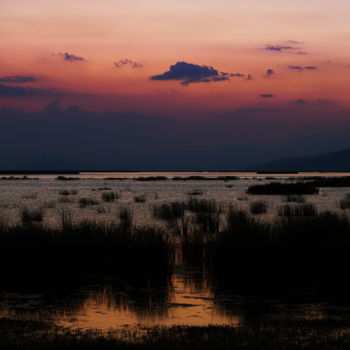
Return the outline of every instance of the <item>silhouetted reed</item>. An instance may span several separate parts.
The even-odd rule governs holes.
[[[141,195],[134,196],[134,202],[137,203],[145,203],[147,199],[147,198],[145,194],[141,194]]]
[[[135,181],[139,181],[143,182],[150,181],[163,181],[167,180],[167,177],[163,176],[152,176],[150,177],[140,177],[134,178]]]
[[[153,206],[153,216],[160,219],[170,221],[175,221],[176,219],[183,218],[185,213],[185,204],[184,202],[176,201],[177,202],[165,203]]]
[[[194,195],[202,195],[204,194],[203,190],[199,189],[194,189],[189,191],[188,190],[187,195],[193,196]]]
[[[100,204],[98,203],[100,202],[93,198],[87,198],[83,197],[85,198],[80,198],[78,202],[80,208],[82,209],[88,206],[92,206]]]
[[[302,204],[300,205],[285,205],[278,208],[278,216],[285,217],[310,217],[315,216],[319,213],[317,209],[314,205],[310,204]]]
[[[13,176],[5,177],[3,175],[0,179],[1,180],[7,180],[12,181],[12,180],[16,181],[25,180],[39,180],[39,178],[35,178],[26,176],[19,177]]]
[[[250,203],[250,210],[251,214],[257,215],[262,214],[267,212],[267,206],[266,202],[262,201],[257,201]]]
[[[76,190],[61,190],[60,192],[59,190],[59,195],[66,196],[73,195],[77,195],[78,193],[78,191]]]
[[[292,195],[299,194],[297,195],[308,194],[318,194],[320,190],[311,184],[306,182],[288,183],[273,182],[267,184],[255,185],[249,186],[247,192],[248,194],[259,195]]]
[[[330,212],[315,213],[311,216],[295,216],[285,217],[271,221],[260,221],[250,216],[245,212],[232,208],[227,214],[227,229],[215,236],[210,246],[209,259],[214,278],[229,286],[267,289],[271,287],[276,288],[305,286],[327,288],[350,287],[349,281],[346,277],[350,272],[350,257],[348,253],[350,249],[350,224],[346,218]]]
[[[89,221],[73,222],[70,211],[62,208],[61,215],[61,227],[54,228],[42,225],[32,225],[0,226],[0,287],[9,284],[32,283],[33,285],[94,275],[101,276],[109,274],[122,277],[126,279],[131,278],[163,278],[170,275],[173,262],[173,249],[168,235],[162,231],[154,228],[137,228],[132,225],[132,219],[129,211],[121,211],[119,223]]]
[[[55,180],[62,181],[73,181],[80,180],[80,178],[78,177],[69,177],[63,176],[59,175],[61,176],[56,177]]]
[[[173,181],[227,181],[238,180],[239,178],[240,177],[232,176],[227,176],[211,177],[197,176],[193,176],[183,177],[177,176],[172,178]]]
[[[218,210],[215,212],[199,212],[195,213],[194,217],[194,221],[197,226],[197,231],[203,233],[218,233],[220,229],[220,211]]]
[[[199,199],[191,197],[190,197],[188,201],[186,203],[186,210],[196,213],[202,212],[203,213],[214,213],[219,211],[220,209],[218,204],[215,200]]]
[[[101,198],[103,202],[113,202],[117,199],[119,199],[119,194],[116,192],[112,192],[112,191],[110,192],[104,192],[101,194]]]
[[[132,209],[125,207],[123,208],[121,208],[119,212],[119,229],[124,232],[130,233],[132,231],[133,227],[133,213]]]
[[[340,200],[339,205],[342,210],[344,210],[350,208],[350,194],[346,194],[343,198],[343,199]]]
[[[27,207],[22,207],[20,210],[20,216],[22,224],[22,225],[26,225],[36,222],[34,223],[42,222],[44,218],[44,212],[43,208],[30,209]]]
[[[286,202],[304,203],[306,202],[305,196],[304,198],[302,195],[287,195],[285,199]]]

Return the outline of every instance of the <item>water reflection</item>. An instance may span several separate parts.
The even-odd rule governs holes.
[[[89,282],[77,288],[56,292],[46,291],[40,294],[6,292],[0,293],[0,317],[6,317],[42,320],[52,320],[61,325],[72,328],[89,329],[94,328],[102,330],[127,327],[162,325],[166,326],[179,325],[205,326],[210,324],[235,326],[242,325],[253,327],[260,325],[267,321],[299,320],[341,318],[348,318],[350,314],[350,308],[343,304],[331,303],[324,297],[317,297],[311,293],[305,293],[301,295],[258,296],[235,293],[213,285],[202,271],[177,271],[170,281],[162,281],[143,283],[138,283],[130,281],[122,283],[111,280],[95,283]]]

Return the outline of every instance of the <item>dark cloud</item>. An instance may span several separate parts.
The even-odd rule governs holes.
[[[291,70],[297,71],[312,70],[317,70],[317,67],[315,66],[302,66],[294,65],[290,65],[287,67]]]
[[[317,67],[315,66],[307,66],[303,68],[306,70],[317,70]]]
[[[114,66],[117,68],[121,68],[127,65],[134,69],[139,69],[143,68],[143,65],[141,63],[128,59],[122,59],[117,62],[114,62]]]
[[[67,53],[58,53],[58,55],[64,59],[66,61],[72,62],[77,61],[85,61],[85,57],[84,59],[83,57],[72,54],[65,52]]]
[[[287,52],[296,54],[301,55],[306,55],[307,53],[300,47],[294,45],[299,45],[304,43],[302,42],[292,40],[288,40],[286,43],[289,45],[267,45],[262,49],[264,50],[272,52]]]
[[[0,97],[4,96],[7,97],[16,97],[31,96],[35,95],[37,90],[35,89],[21,87],[15,86],[10,86],[2,84],[0,84]]]
[[[260,94],[260,97],[263,98],[273,98],[276,96],[273,94]]]
[[[274,69],[267,69],[265,74],[264,77],[267,78],[271,78],[276,76],[276,71],[275,73]]]
[[[32,82],[36,82],[39,80],[35,77],[31,76],[2,76],[4,77],[0,77],[0,83],[8,83],[19,84],[23,84]]]
[[[268,45],[264,47],[264,50],[276,52],[291,51],[298,50],[299,48],[294,46],[290,46],[276,45]]]
[[[212,82],[227,81],[232,74],[228,73],[220,72],[212,67],[203,65],[203,66],[198,65],[185,62],[178,62],[174,65],[170,66],[169,70],[161,74],[150,77],[151,80],[165,81],[168,80],[180,80],[182,85],[187,85],[193,83],[208,82]]]
[[[300,66],[289,65],[288,68],[292,70],[295,70],[300,71],[304,69]]]

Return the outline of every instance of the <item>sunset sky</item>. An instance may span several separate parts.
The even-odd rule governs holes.
[[[350,2],[346,0],[234,0],[130,0],[64,0],[58,1],[36,0],[1,0],[0,9],[0,107],[9,107],[32,113],[43,111],[50,101],[60,98],[60,108],[65,109],[72,105],[91,113],[135,113],[191,123],[219,125],[222,119],[231,119],[231,129],[255,135],[261,130],[266,134],[256,142],[289,142],[309,134],[323,134],[331,130],[333,134],[349,126],[350,94],[350,48],[347,43],[350,38]],[[230,139],[218,131],[214,140]],[[331,143],[324,146],[330,150],[338,146]],[[254,136],[247,143],[254,144]]]

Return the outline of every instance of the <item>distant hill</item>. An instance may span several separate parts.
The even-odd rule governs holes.
[[[254,170],[261,171],[320,171],[350,171],[350,149],[346,149],[344,150],[336,151],[328,154],[322,155],[303,157],[295,157],[278,159],[274,161],[268,162],[257,166]]]

